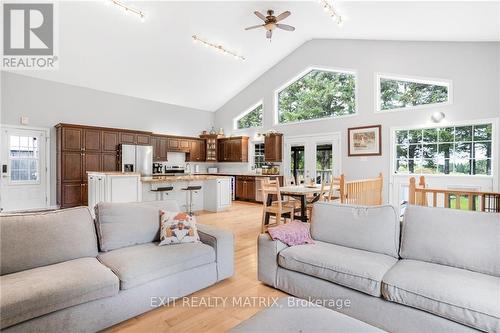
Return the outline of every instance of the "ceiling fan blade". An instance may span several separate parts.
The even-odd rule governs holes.
[[[256,25],[254,26],[253,26],[245,28],[245,30],[249,30],[254,29],[265,26],[263,25]]]
[[[286,11],[282,13],[276,17],[276,22],[278,22],[286,18],[291,15],[291,12],[290,11]]]
[[[272,30],[267,30],[266,34],[266,38],[271,39],[272,35]]]
[[[264,15],[258,11],[255,11],[254,14],[258,17],[264,21],[266,21],[266,19],[265,15]]]
[[[276,27],[284,30],[290,31],[294,31],[295,29],[295,27],[289,25],[283,24],[276,24]]]

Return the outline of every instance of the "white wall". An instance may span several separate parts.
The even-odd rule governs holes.
[[[214,113],[120,95],[38,79],[2,71],[1,76],[1,101],[0,124],[18,125],[22,116],[28,116],[30,121],[29,126],[51,128],[51,202],[55,205],[55,184],[56,180],[55,165],[55,130],[53,126],[60,122],[151,131],[157,133],[196,136],[203,130],[210,129],[214,122]]]
[[[390,165],[390,127],[430,124],[430,115],[436,111],[443,111],[446,115],[445,123],[475,119],[496,118],[500,117],[500,43],[411,42],[344,40],[313,40],[303,45],[252,83],[217,111],[215,121],[216,127],[223,127],[227,133],[254,135],[255,130],[243,131],[233,131],[233,118],[260,100],[264,102],[264,128],[258,131],[274,129],[288,135],[295,135],[334,132],[342,132],[342,169],[348,179],[352,179],[374,176],[381,171],[388,180]],[[275,90],[310,66],[314,66],[353,69],[357,71],[358,97],[358,116],[332,119],[289,125],[274,125],[275,101]],[[392,112],[385,114],[375,114],[375,80],[373,75],[378,72],[453,80],[453,105],[403,112]],[[379,157],[347,157],[346,143],[347,139],[347,128],[373,124],[383,124],[383,155]],[[388,186],[385,181],[386,198]]]

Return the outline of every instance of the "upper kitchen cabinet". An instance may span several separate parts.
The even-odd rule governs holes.
[[[204,162],[206,159],[206,151],[205,140],[201,139],[197,140],[192,140],[190,143],[191,145],[189,153],[188,160],[191,162]]]
[[[102,130],[102,151],[105,152],[116,152],[118,151],[119,139],[119,132],[115,131],[104,130],[103,132]]]
[[[120,136],[119,138],[120,144],[145,145],[150,145],[151,143],[151,135],[147,133],[136,132],[132,132],[126,131],[128,132],[120,132]]]
[[[282,162],[283,142],[283,134],[279,133],[271,133],[265,135],[264,148],[264,158],[266,162]]]
[[[158,136],[156,135],[151,138],[151,143],[153,147],[153,160],[157,162],[167,161],[168,142],[168,138],[164,136]]]
[[[191,148],[191,141],[189,138],[181,137],[168,137],[168,151],[177,152],[189,152]]]
[[[248,137],[244,136],[236,137],[224,138],[218,139],[218,162],[248,162]]]

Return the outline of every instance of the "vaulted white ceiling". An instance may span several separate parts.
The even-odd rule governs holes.
[[[147,19],[142,23],[135,16],[125,15],[116,5],[104,6],[103,1],[89,2],[66,2],[59,2],[59,38],[60,62],[58,71],[31,71],[22,74],[94,89],[206,110],[216,110],[255,79],[299,46],[310,39],[321,38],[449,41],[500,41],[500,6],[498,2],[471,2],[391,1],[336,1],[335,5],[346,20],[341,29],[326,15],[316,1],[271,1],[259,2],[245,1],[195,2],[139,1],[126,3],[147,12]],[[264,13],[267,9],[274,9],[277,14],[289,9],[293,14],[283,22],[297,27],[295,32],[276,31],[270,44],[262,30],[243,31],[245,27],[261,23],[252,11],[258,10]],[[223,45],[245,56],[247,60],[243,62],[193,43],[191,38],[193,34]]]

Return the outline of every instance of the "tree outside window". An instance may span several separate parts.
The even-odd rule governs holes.
[[[467,175],[491,175],[492,155],[492,124],[487,124],[476,125],[404,130],[396,131],[395,141],[396,149],[396,173],[423,174],[444,174]]]
[[[236,124],[238,129],[252,128],[257,127],[261,127],[262,125],[263,110],[263,106],[264,105],[260,104],[259,105],[249,112],[245,114],[241,117],[237,119]]]
[[[380,111],[389,110],[434,104],[444,103],[449,101],[449,85],[446,83],[441,84],[437,83],[428,83],[402,79],[395,79],[379,77],[379,107]]]
[[[348,115],[356,113],[355,76],[353,73],[318,70],[312,70],[302,77],[289,85],[284,89],[278,93],[278,113],[279,123],[286,123]]]

